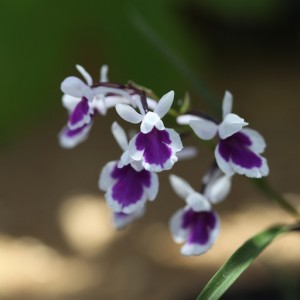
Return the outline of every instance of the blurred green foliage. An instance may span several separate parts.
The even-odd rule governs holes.
[[[77,74],[74,67],[76,63],[82,64],[97,79],[100,66],[106,62],[110,67],[110,78],[116,81],[123,82],[129,79],[153,89],[159,95],[174,88],[178,97],[183,97],[186,90],[194,90],[206,98],[212,98],[196,74],[204,73],[208,64],[205,60],[205,41],[201,39],[201,35],[193,36],[185,24],[186,16],[183,16],[182,5],[190,3],[233,13],[235,8],[245,6],[244,12],[258,13],[267,12],[272,1],[263,0],[241,1],[193,1],[167,0],[139,1],[97,0],[75,1],[65,0],[59,1],[41,0],[12,0],[0,2],[0,34],[2,41],[0,49],[1,75],[0,145],[2,145],[39,123],[47,124],[54,118],[64,113],[60,106],[61,93],[59,87],[62,80],[67,76]],[[249,10],[256,6],[261,8]],[[204,45],[199,50],[199,44]]]

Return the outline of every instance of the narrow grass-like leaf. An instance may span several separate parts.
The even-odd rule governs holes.
[[[217,272],[208,283],[197,298],[196,300],[215,300],[220,298],[235,281],[250,265],[259,254],[277,237],[282,234],[295,230],[300,230],[300,225],[287,226],[285,225],[279,225],[270,228],[261,232],[250,239],[241,246],[229,259]]]

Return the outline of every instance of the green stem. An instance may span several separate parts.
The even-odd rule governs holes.
[[[267,196],[273,200],[284,210],[295,218],[296,218],[299,223],[300,221],[300,214],[298,210],[291,204],[286,200],[284,196],[283,196],[274,189],[265,178],[261,178],[263,179],[254,179],[252,180],[253,182],[260,190],[262,192]]]

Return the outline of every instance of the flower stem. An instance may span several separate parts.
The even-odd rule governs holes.
[[[300,214],[298,210],[291,204],[286,200],[284,196],[283,196],[274,189],[265,178],[261,178],[263,179],[253,179],[252,181],[260,190],[262,192],[277,203],[280,207],[295,218],[296,218],[299,223],[300,221]]]

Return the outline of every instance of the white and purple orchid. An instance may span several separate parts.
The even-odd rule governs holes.
[[[135,161],[140,161],[145,169],[149,171],[158,172],[170,169],[178,159],[176,155],[177,152],[182,150],[183,146],[179,135],[174,129],[165,128],[161,118],[165,116],[171,107],[174,99],[174,92],[170,91],[161,98],[153,111],[145,111],[143,107],[139,107],[141,113],[138,113],[135,109],[128,105],[122,104],[117,104],[116,109],[119,115],[125,120],[133,124],[141,123],[140,128],[141,132],[135,135],[129,144],[129,156]]]
[[[115,121],[112,126],[112,131],[118,143],[124,152],[123,152],[122,157],[127,156],[125,165],[123,161],[112,161],[106,164],[102,170],[99,181],[99,188],[106,192],[105,196],[109,207],[116,213],[122,213],[130,215],[139,211],[143,208],[147,200],[153,201],[157,196],[159,183],[157,174],[143,169],[140,163],[132,160],[127,154],[128,142],[125,132]]]
[[[177,118],[177,122],[180,124],[189,124],[197,136],[204,140],[209,140],[213,138],[217,135],[219,138],[219,142],[215,150],[215,158],[220,169],[229,176],[230,176],[236,173],[248,176],[246,177],[259,178],[268,175],[269,171],[267,160],[261,156],[266,146],[265,140],[257,131],[244,127],[249,124],[245,122],[244,119],[235,114],[231,113],[233,100],[232,94],[226,90],[223,102],[223,121],[219,124],[210,119],[190,114],[182,115]]]
[[[117,106],[115,105],[121,103],[129,104],[135,107],[140,105],[140,96],[136,94],[134,90],[128,86],[121,87],[116,84],[110,84],[108,81],[108,66],[103,65],[100,71],[100,82],[93,84],[93,80],[89,73],[80,65],[76,65],[77,70],[79,71],[86,82],[74,76],[67,77],[61,84],[61,89],[64,94],[62,98],[63,106],[69,111],[69,119],[66,127],[60,132],[59,137],[60,145],[64,148],[72,148],[85,140],[92,126],[93,119],[96,114],[106,115],[108,109]],[[153,99],[146,97],[147,103],[150,107],[154,108],[157,103]]]
[[[193,255],[200,255],[208,251],[214,243],[220,231],[220,221],[217,213],[213,211],[211,203],[216,203],[221,201],[228,195],[231,184],[231,178],[218,173],[218,177],[214,175],[210,180],[205,187],[203,194],[196,192],[186,181],[179,177],[174,175],[170,175],[170,182],[177,195],[185,200],[186,206],[175,213],[170,220],[170,228],[173,238],[176,243],[184,243],[181,249],[181,254],[188,256]]]

